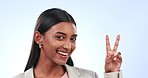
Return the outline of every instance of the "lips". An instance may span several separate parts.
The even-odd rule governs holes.
[[[64,56],[67,56],[68,54],[69,53],[59,52],[58,53]]]
[[[58,51],[56,51],[57,53],[63,56],[68,56],[68,52]]]

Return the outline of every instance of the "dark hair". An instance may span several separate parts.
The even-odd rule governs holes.
[[[76,24],[72,16],[64,10],[56,8],[54,8],[46,10],[38,17],[34,31],[38,31],[42,34],[43,34],[51,28],[52,26],[61,22],[72,22],[76,27]],[[38,62],[40,54],[40,50],[39,45],[35,42],[34,38],[33,38],[31,50],[29,58],[26,66],[24,71],[25,71],[32,67],[35,67]],[[71,66],[74,66],[73,62],[70,56],[68,60],[67,59],[67,64]]]

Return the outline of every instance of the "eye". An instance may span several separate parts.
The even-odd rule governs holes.
[[[58,40],[64,40],[65,37],[63,36],[56,36],[55,38]]]
[[[77,41],[76,40],[76,37],[69,39],[73,42]]]

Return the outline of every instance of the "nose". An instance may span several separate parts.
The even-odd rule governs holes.
[[[66,41],[63,46],[63,47],[66,51],[70,52],[72,47],[72,43],[70,41]]]

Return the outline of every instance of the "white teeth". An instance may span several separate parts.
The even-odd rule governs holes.
[[[58,52],[60,54],[66,56],[68,55],[68,53]]]

